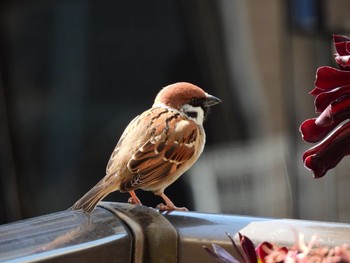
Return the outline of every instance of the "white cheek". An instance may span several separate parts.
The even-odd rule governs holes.
[[[184,104],[181,109],[186,115],[186,112],[196,112],[197,114],[197,116],[196,117],[192,117],[187,115],[188,118],[194,121],[199,125],[202,125],[204,120],[204,112],[202,108],[198,106],[199,107],[195,107],[193,106],[188,104]]]
[[[201,107],[197,107],[198,109],[197,123],[201,125],[203,124],[204,120],[204,112],[202,108]]]

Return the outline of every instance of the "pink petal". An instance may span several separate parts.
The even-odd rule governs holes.
[[[267,242],[262,242],[264,243],[259,244],[257,248],[256,249],[256,253],[258,257],[259,260],[258,261],[262,263],[265,263],[265,257],[269,255],[271,253],[268,253],[273,251],[273,245],[271,243]]]
[[[338,126],[341,121],[340,120],[333,123],[332,125],[324,127],[321,127],[315,124],[316,117],[312,119],[308,119],[303,122],[300,126],[299,131],[301,132],[302,138],[305,141],[311,143],[319,142],[321,140],[330,132],[336,127]]]
[[[342,159],[342,158],[350,153],[349,149],[350,145],[350,121],[338,127],[329,137],[328,137],[322,142],[306,151],[303,155],[303,159],[305,167],[309,169],[313,172],[314,178],[319,178],[324,176],[328,170],[334,168]]]
[[[334,34],[333,37],[333,39],[335,43],[340,42],[345,42],[350,41],[350,38],[348,36],[342,35],[338,35]]]
[[[324,127],[331,125],[335,122],[333,121],[344,120],[350,117],[350,95],[346,95],[334,101],[322,112],[320,116],[316,119],[315,124],[319,126]]]
[[[324,111],[331,102],[339,98],[344,95],[349,94],[350,94],[350,85],[346,85],[346,86],[339,87],[331,90],[329,91],[323,92],[317,95],[317,96],[315,100],[315,104],[316,112],[320,112]]]
[[[312,96],[316,96],[325,91],[321,89],[320,89],[316,87],[314,89],[309,92],[309,94],[314,95]]]
[[[335,56],[335,60],[339,66],[341,66],[343,70],[347,70],[347,67],[350,67],[350,55],[345,56],[341,56],[337,55]]]
[[[346,36],[338,35],[333,35],[333,39],[335,48],[336,48],[337,52],[340,56],[349,55],[350,55],[349,48],[349,46],[350,38]]]
[[[315,87],[316,87],[325,91],[333,89],[338,87],[343,86],[350,84],[350,73],[349,71],[339,70],[331,67],[325,66],[324,66],[317,69],[316,76]]]

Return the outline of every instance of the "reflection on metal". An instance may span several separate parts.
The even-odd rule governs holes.
[[[160,262],[173,263],[177,262],[178,252],[177,242],[178,238],[176,230],[166,218],[155,209],[142,206],[138,206],[127,204],[121,204],[102,202],[101,206],[107,209],[124,221],[131,230],[134,240],[134,247],[133,252],[134,262]]]
[[[112,214],[104,209],[97,208],[94,213],[90,216],[68,210],[1,226],[0,227],[0,261],[4,261],[13,260],[19,262],[101,262],[113,262],[114,258],[123,259],[119,262],[130,262],[131,254],[131,238],[123,223]]]
[[[228,231],[232,236],[239,232],[249,237],[256,245],[264,240],[291,247],[295,241],[295,232],[304,234],[306,242],[315,234],[319,237],[318,245],[330,247],[346,243],[350,245],[350,225],[346,224],[284,219],[275,219],[216,214],[210,214],[190,212],[174,212],[167,214],[160,214],[154,209],[143,206],[137,206],[126,204],[103,202],[90,216],[82,213],[69,210],[0,226],[0,262],[123,262],[213,262],[212,258],[203,250],[202,245],[210,246],[214,242],[233,254],[232,245],[226,235]],[[234,238],[238,245],[237,234]]]

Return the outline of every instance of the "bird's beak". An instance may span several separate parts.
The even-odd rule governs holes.
[[[217,104],[223,102],[218,98],[209,94],[206,94],[206,99],[204,103],[205,108],[206,107],[209,107]]]

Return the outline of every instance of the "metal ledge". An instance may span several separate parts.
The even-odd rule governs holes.
[[[212,243],[220,245],[237,258],[240,258],[234,254],[231,243],[226,234],[227,232],[234,236],[235,242],[239,246],[238,235],[238,231],[252,240],[255,246],[264,241],[268,241],[283,246],[291,247],[296,241],[296,234],[303,234],[305,242],[309,241],[314,234],[318,237],[317,245],[329,247],[345,244],[350,244],[350,224],[324,222],[300,220],[263,218],[252,217],[233,215],[211,214],[207,214],[191,212],[174,212],[165,216],[177,230],[179,238],[179,253],[178,262],[213,262],[203,250],[202,245],[210,247]]]
[[[130,262],[132,253],[131,238],[130,233],[124,223],[107,210],[98,207],[93,214],[89,216],[69,210],[12,223],[0,226],[0,261],[21,262],[113,262],[113,258],[125,259],[125,262]]]
[[[102,202],[101,206],[112,212],[126,223],[132,232],[134,240],[133,258],[135,262],[156,262],[177,263],[178,254],[177,256],[178,249],[178,236],[176,230],[166,218],[155,209],[142,206],[137,206],[128,204],[112,203]]]
[[[210,246],[214,242],[233,254],[232,245],[226,235],[226,231],[234,235],[239,232],[249,237],[256,245],[263,241],[273,242],[280,245],[291,246],[295,243],[295,233],[303,233],[307,242],[315,233],[319,238],[319,245],[330,247],[346,243],[350,245],[350,225],[346,224],[284,219],[276,219],[249,217],[232,215],[209,214],[190,212],[173,212],[169,214],[160,214],[154,209],[148,207],[117,203],[103,202],[90,216],[82,213],[69,210],[17,222],[0,226],[0,262],[15,262],[177,262],[213,262],[212,258],[203,250],[202,245]]]

